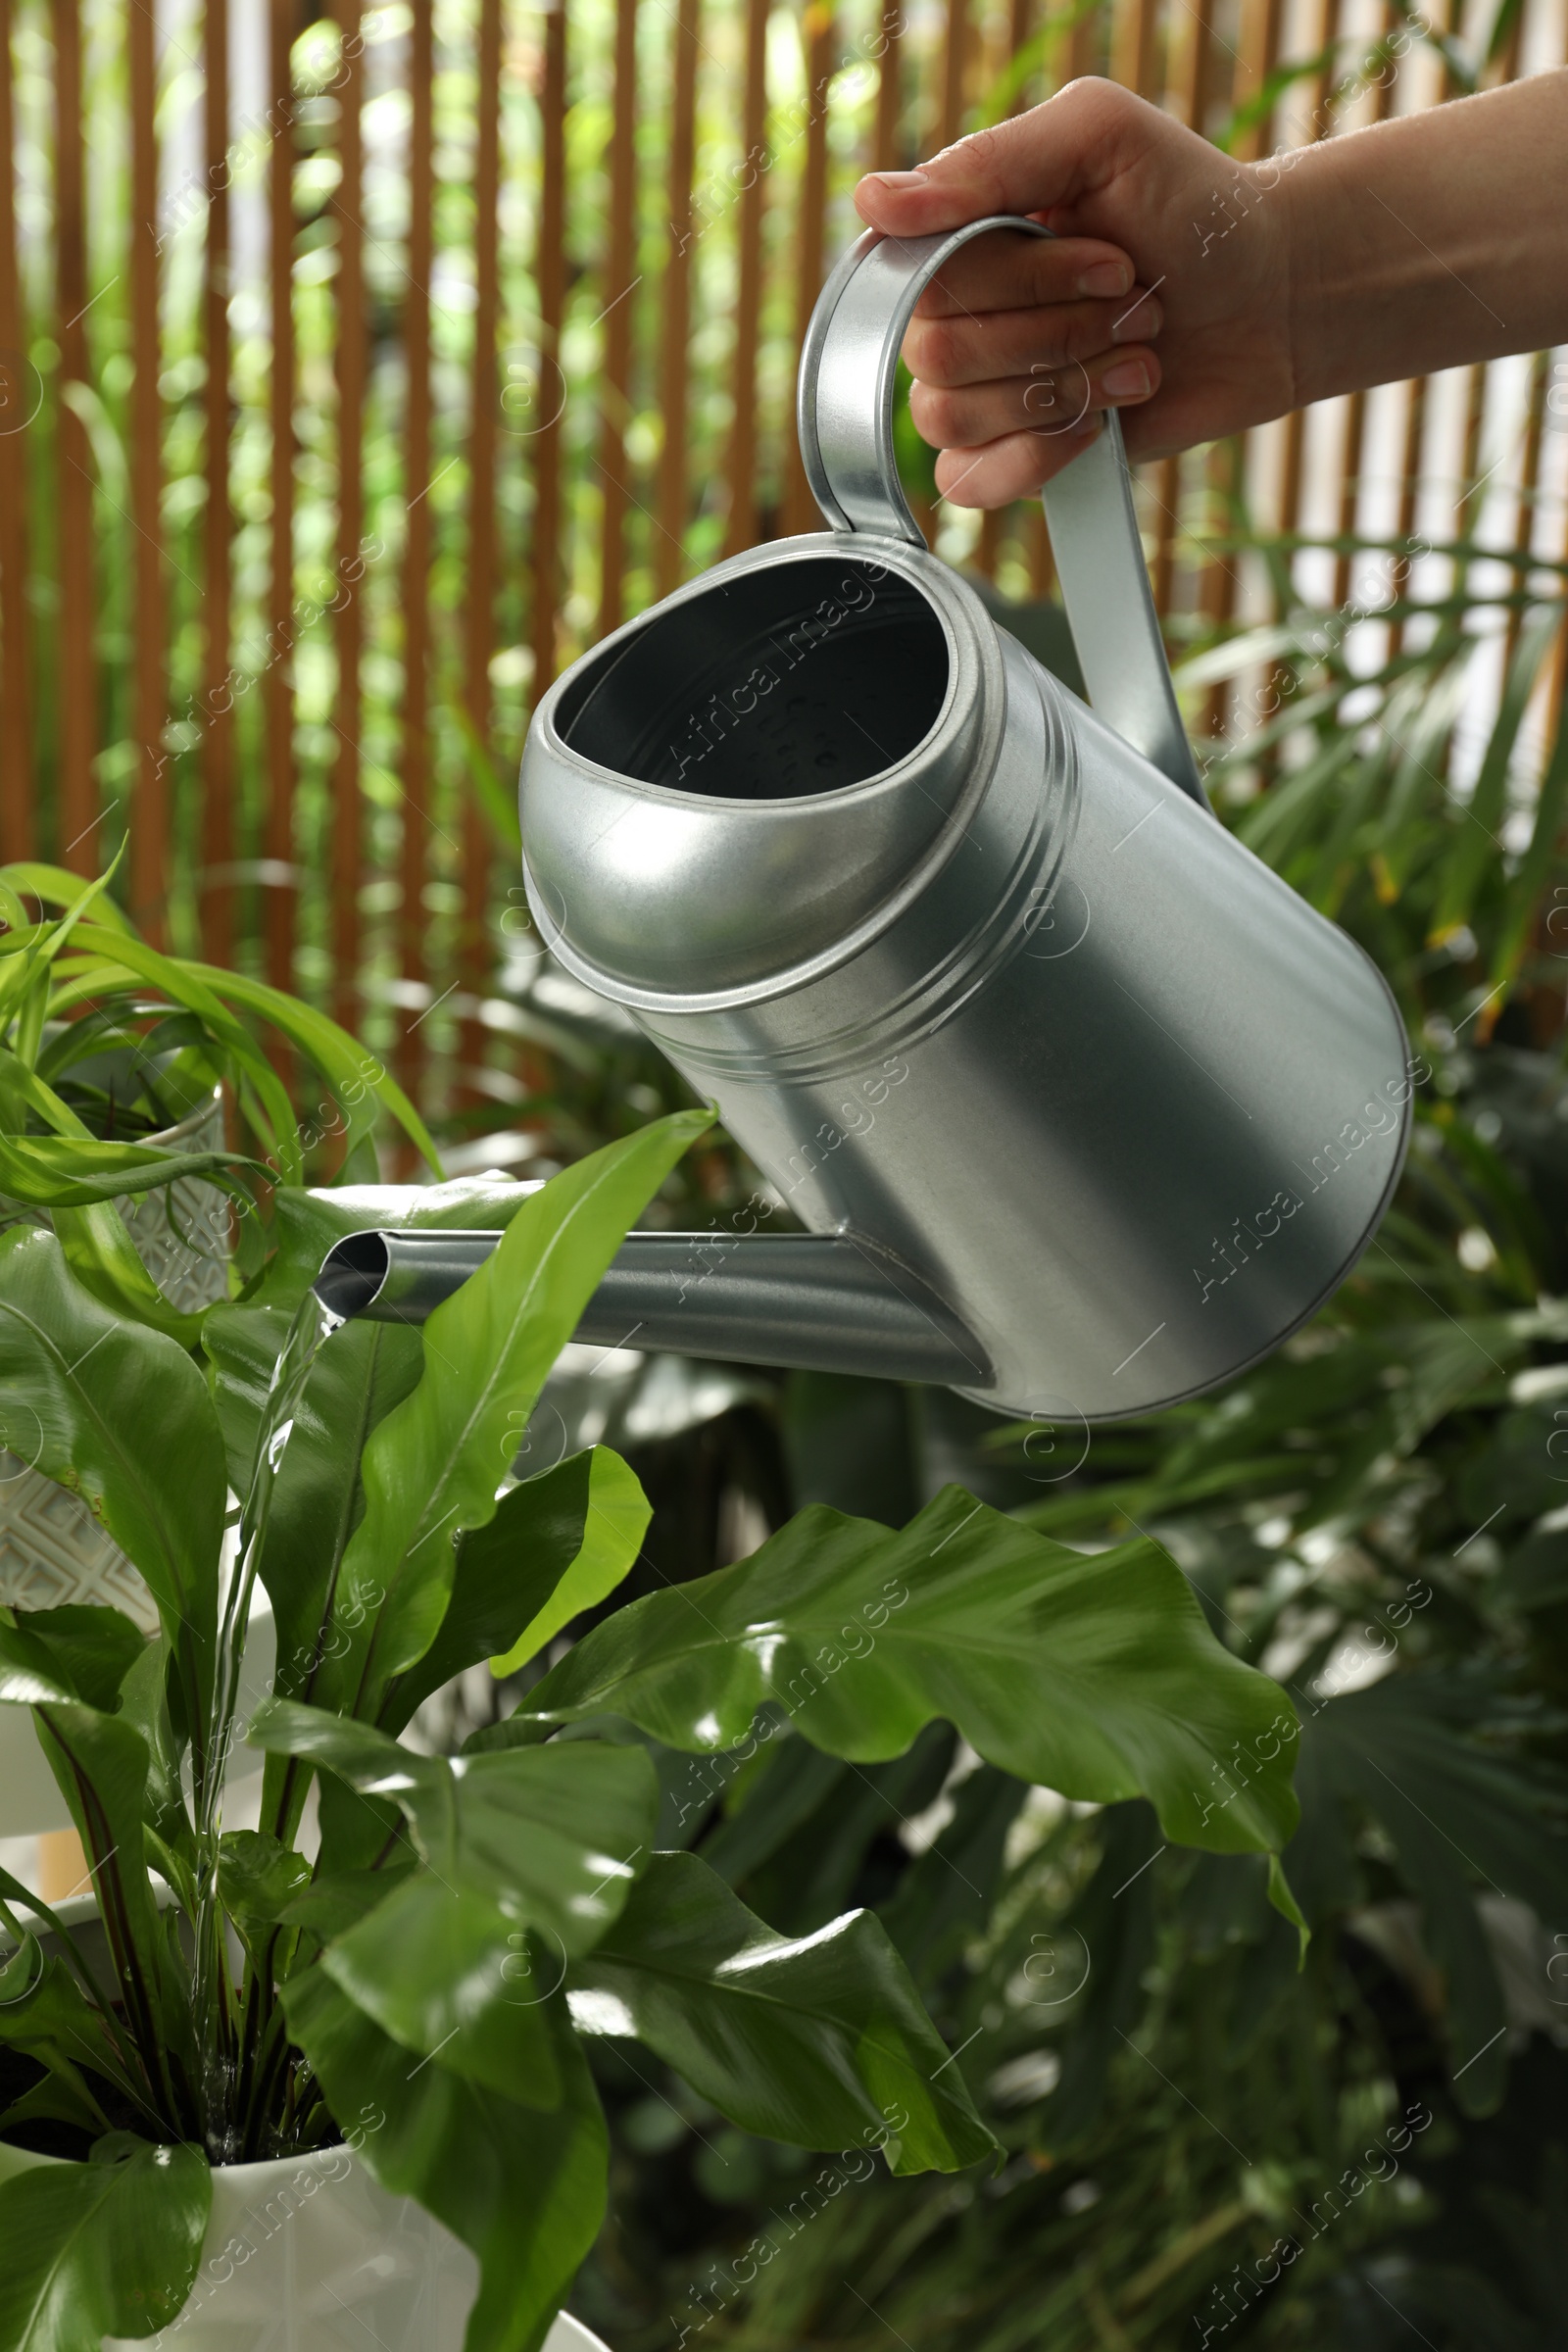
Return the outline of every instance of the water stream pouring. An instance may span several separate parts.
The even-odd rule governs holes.
[[[807,337],[799,382],[800,447],[828,530],[747,551],[677,592],[572,665],[535,710],[521,765],[522,870],[538,931],[566,969],[631,1013],[763,1170],[808,1231],[799,1237],[630,1236],[579,1335],[720,1356],[948,1382],[1001,1409],[1090,1421],[1148,1411],[1215,1386],[1271,1350],[1329,1296],[1368,1242],[1393,1193],[1408,1137],[1411,1063],[1395,1003],[1365,955],[1225,831],[1208,809],[1180,719],[1152,603],[1117,419],[1045,490],[1052,544],[1092,710],[1036,663],[927,547],[897,482],[891,421],[896,354],[919,292],[969,236],[1036,225],[997,219],[943,237],[858,240],[826,284]],[[495,1235],[358,1235],[331,1253],[320,1286],[336,1309],[418,1318],[480,1261]]]

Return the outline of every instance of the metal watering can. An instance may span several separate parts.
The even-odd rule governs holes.
[[[945,1382],[1001,1410],[1085,1423],[1146,1412],[1212,1388],[1268,1353],[1327,1298],[1368,1243],[1392,1195],[1406,1148],[1413,1066],[1394,1000],[1365,955],[1231,837],[1209,812],[1182,726],[1153,611],[1117,419],[1044,491],[1052,543],[1092,710],[1033,661],[925,544],[898,483],[891,432],[896,357],[918,294],[970,236],[1038,225],[1002,218],[923,240],[860,238],[827,281],[809,327],[798,380],[800,448],[828,530],[754,549],[717,566],[611,637],[567,670],[535,710],[520,771],[524,883],[538,931],[566,969],[629,1011],[769,1178],[807,1233],[629,1236],[578,1336],[722,1357]],[[358,1234],[331,1253],[319,1288],[337,1309],[418,1320],[495,1246],[495,1234]]]

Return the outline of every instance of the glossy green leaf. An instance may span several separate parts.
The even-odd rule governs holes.
[[[193,2147],[146,2143],[113,2161],[36,2165],[0,2181],[0,2242],[7,2250],[0,2268],[0,2342],[7,2352],[99,2352],[105,2334],[141,2341],[173,2323],[194,2282],[211,2205],[211,2175],[205,2158]]]
[[[223,1909],[255,1958],[258,1945],[279,1922],[290,1904],[310,1883],[311,1868],[301,1855],[270,1835],[249,1830],[222,1833],[219,1842],[219,1890]]]
[[[702,1751],[735,1744],[765,1701],[782,1705],[812,1744],[862,1763],[898,1756],[932,1718],[948,1718],[989,1763],[1075,1798],[1106,1802],[1147,1793],[1171,1839],[1230,1851],[1283,1846],[1298,1817],[1290,1781],[1294,1714],[1282,1691],[1216,1642],[1186,1580],[1158,1545],[1143,1539],[1092,1556],[1070,1552],[950,1487],[900,1533],[812,1506],[738,1566],[638,1600],[587,1634],[527,1697],[518,1714],[474,1744],[496,1744],[598,1713],[621,1714],[671,1746]]]
[[[1517,1766],[1462,1736],[1475,1694],[1442,1677],[1404,1674],[1326,1702],[1303,1722],[1301,1737],[1302,1850],[1289,1855],[1291,1871],[1311,1911],[1349,1908],[1360,1892],[1351,1839],[1358,1823],[1370,1816],[1393,1842],[1400,1875],[1422,1905],[1426,1942],[1447,1982],[1454,2095],[1466,2114],[1488,2114],[1499,2103],[1506,2078],[1505,2016],[1500,1983],[1477,1903],[1487,1893],[1514,1895],[1547,1921],[1568,1914],[1568,1857],[1554,1824],[1554,1792],[1528,1780]]]
[[[306,2051],[340,2123],[367,2117],[361,2159],[384,2189],[416,2198],[476,2253],[482,2284],[464,2338],[464,2352],[537,2352],[604,2217],[607,2180],[607,2134],[596,2092],[559,1994],[545,2009],[564,2090],[560,2106],[548,2114],[527,2108],[436,2063],[411,2070],[406,2048],[387,2037],[318,1967],[292,1979],[282,1992],[290,2030]]]
[[[144,1818],[149,1760],[146,1742],[128,1723],[79,1704],[49,1701],[33,1708],[38,1738],[82,1841],[131,2027],[155,2079],[165,2043],[160,1982],[158,1919],[146,1871]]]
[[[136,1250],[119,1209],[108,1200],[80,1207],[57,1207],[50,1212],[50,1221],[72,1270],[85,1291],[114,1315],[127,1317],[189,1348],[199,1336],[201,1316],[173,1308],[152,1278]]]
[[[693,1855],[672,1852],[653,1857],[616,1924],[571,1972],[571,2009],[579,2031],[637,2037],[683,2075],[700,2093],[747,2131],[812,2148],[885,2145],[895,2172],[956,2171],[992,2153],[997,2144],[976,2114],[956,2065],[930,2022],[887,1932],[869,1912],[853,1912],[798,1942],[777,1935],[742,1904],[723,1880]]]
[[[453,1677],[508,1648],[531,1622],[544,1615],[589,1541],[593,1485],[601,1459],[618,1460],[601,1447],[566,1458],[552,1470],[516,1486],[501,1498],[492,1521],[464,1535],[457,1547],[452,1595],[435,1640],[418,1663],[390,1686],[379,1715],[382,1728],[398,1732],[422,1700]],[[625,1478],[642,1497],[632,1473],[617,1463]]]
[[[427,1869],[408,1875],[376,1907],[327,1944],[319,1965],[368,2016],[407,2049],[534,2109],[553,2109],[561,2103],[561,2079],[540,2000],[563,1983],[565,1956],[553,1936],[532,1937],[519,1923],[519,1906],[503,1908],[491,1892],[477,1893]]]
[[[436,1878],[453,1889],[484,1898],[516,1925],[539,1927],[572,1953],[583,1951],[618,1913],[652,1838],[658,1800],[657,1775],[645,1750],[585,1741],[456,1759],[419,1755],[375,1729],[275,1698],[258,1710],[249,1734],[254,1744],[301,1756],[336,1774],[364,1796],[393,1798],[409,1820],[420,1854]],[[388,1949],[381,1960],[390,1981],[396,1974],[396,1955]]]
[[[55,1238],[37,1229],[19,1229],[0,1240],[0,1438],[24,1461],[78,1493],[146,1578],[175,1656],[188,1723],[199,1739],[209,1701],[216,1636],[218,1567],[225,1500],[223,1465],[216,1418],[199,1371],[186,1352],[163,1335],[118,1319],[82,1291],[70,1272]]]
[[[34,1937],[28,1936],[0,1971],[0,2042],[24,2052],[65,2078],[74,2106],[87,2106],[90,2128],[101,2132],[107,2121],[81,2078],[81,2069],[118,2085],[132,2101],[145,2102],[145,2088],[117,2026],[84,1993],[62,1960],[46,1955]]]
[[[706,1112],[684,1112],[661,1121],[568,1168],[520,1204],[495,1252],[422,1327],[426,1369],[418,1387],[373,1433],[362,1459],[366,1513],[343,1557],[335,1621],[348,1638],[342,1679],[358,1712],[373,1718],[390,1679],[416,1663],[434,1639],[451,1596],[455,1536],[494,1517],[498,1490],[545,1378],[636,1214],[684,1151],[710,1122]]]
[[[147,1646],[146,1638],[120,1610],[102,1605],[71,1604],[46,1610],[0,1610],[0,1698],[33,1702],[22,1687],[13,1687],[19,1674],[29,1668],[41,1677],[38,1697],[77,1698],[102,1712],[115,1713],[125,1677]]]
[[[202,975],[202,967],[161,954],[139,938],[85,921],[77,931],[74,946],[82,952],[62,959],[62,972],[67,970],[92,993],[121,973],[149,982],[174,1003],[198,1014],[263,1103],[280,1172],[286,1182],[298,1183],[301,1171],[300,1149],[288,1093],[259,1046],[228,1011]]]
[[[423,1363],[418,1333],[404,1327],[358,1320],[335,1332],[315,1360],[278,1467],[257,1574],[272,1604],[275,1639],[274,1688],[284,1695],[306,1695],[321,1652],[338,1567],[363,1509],[358,1458],[367,1436],[416,1387]],[[270,1379],[288,1332],[291,1314],[278,1306],[219,1304],[204,1319],[203,1346],[212,1366],[211,1389],[224,1440],[230,1487],[246,1492]]]
[[[106,877],[88,877],[54,864],[37,860],[13,860],[0,868],[0,875],[12,891],[66,910],[81,906],[83,903],[97,906],[97,922],[126,936],[134,936],[134,927],[113,900],[101,895],[99,886]]]
[[[192,961],[181,967],[221,1002],[241,1006],[269,1023],[290,1041],[320,1075],[347,1111],[350,1145],[370,1129],[379,1110],[390,1113],[439,1178],[440,1162],[433,1141],[414,1105],[378,1058],[367,1053],[363,1045],[319,1010],[255,977]]]
[[[61,1137],[0,1139],[0,1192],[35,1206],[74,1208],[138,1194],[187,1178],[222,1179],[236,1164],[258,1167],[262,1164],[225,1151],[172,1152],[138,1142],[116,1143]]]
[[[513,1673],[536,1654],[575,1617],[607,1598],[636,1561],[653,1512],[635,1473],[613,1450],[596,1446],[588,1455],[591,1469],[579,1547],[544,1602],[510,1645],[498,1645],[503,1654],[491,1656],[492,1669],[498,1677]],[[514,1491],[525,1494],[540,1479]]]

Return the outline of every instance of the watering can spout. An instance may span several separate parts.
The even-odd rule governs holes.
[[[851,1233],[738,1237],[708,1234],[630,1234],[593,1296],[574,1335],[582,1343],[806,1369],[986,1389],[993,1376],[984,1349],[928,1285],[886,1250]],[[326,1255],[314,1289],[324,1306],[339,1317],[420,1324],[487,1260],[503,1238],[496,1231],[368,1229],[346,1237]]]

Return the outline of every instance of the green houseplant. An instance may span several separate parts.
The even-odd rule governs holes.
[[[244,1298],[205,1317],[206,1375],[171,1336],[108,1311],[41,1230],[0,1242],[0,1436],[35,1417],[38,1467],[88,1495],[156,1593],[163,1631],[149,1642],[112,1609],[0,1613],[0,1698],[27,1706],[88,1850],[108,1962],[13,1881],[0,1881],[10,1949],[1,1981],[0,2348],[145,2337],[176,2320],[200,2275],[215,2172],[355,2141],[371,2179],[423,2206],[478,2258],[468,2351],[540,2344],[602,2220],[605,2130],[581,2036],[639,2040],[742,2128],[807,2146],[878,2145],[901,2174],[982,2164],[996,2147],[881,1926],[861,1912],[795,1940],[769,1931],[700,1859],[658,1851],[658,1752],[710,1753],[791,1734],[861,1767],[900,1753],[939,1717],[1004,1769],[1093,1801],[1147,1795],[1172,1839],[1268,1856],[1277,1905],[1296,1916],[1274,1859],[1295,1823],[1289,1700],[1216,1643],[1175,1565],[1142,1539],[1093,1557],[1065,1549],[949,1489],[902,1534],[819,1508],[801,1514],[749,1560],[606,1615],[457,1759],[425,1756],[400,1738],[422,1697],[477,1660],[538,1652],[626,1572],[642,1530],[624,1468],[599,1450],[510,1488],[505,1476],[540,1384],[633,1217],[708,1120],[698,1111],[661,1121],[529,1192],[477,1182],[372,1197],[380,1219],[505,1226],[497,1252],[422,1331],[353,1323],[326,1337],[309,1285],[327,1246],[368,1212],[353,1191],[278,1193],[275,1254]],[[279,1641],[274,1688],[247,1727],[234,1708],[252,1581],[269,1589]],[[260,1828],[223,1827],[224,1767],[242,1735],[268,1754]],[[227,1489],[239,1496],[237,1568],[220,1579]]]
[[[120,858],[94,882],[35,861],[0,866],[0,1196],[17,1210],[48,1216],[77,1276],[106,1305],[195,1346],[200,1312],[165,1294],[133,1245],[123,1205],[199,1181],[189,1250],[198,1259],[228,1254],[227,1192],[238,1211],[238,1265],[255,1272],[263,1250],[252,1212],[260,1183],[299,1184],[313,1144],[335,1145],[344,1173],[374,1176],[369,1131],[384,1112],[395,1119],[434,1169],[439,1163],[422,1121],[378,1060],[325,1015],[270,984],[158,951],[143,939],[108,894]],[[302,1132],[287,1088],[251,1023],[266,1025],[320,1092],[318,1123]],[[221,1096],[249,1150],[227,1151],[221,1132],[189,1133]],[[179,1138],[173,1150],[150,1139]]]

